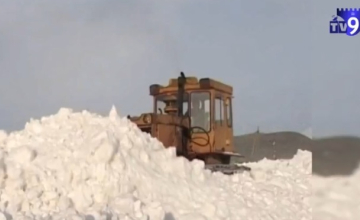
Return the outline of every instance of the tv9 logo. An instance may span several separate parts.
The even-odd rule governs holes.
[[[357,35],[360,31],[360,24],[359,26],[360,20],[360,8],[355,9],[349,8],[337,8],[337,15],[333,16],[333,20],[331,21],[330,22],[330,33],[333,34],[346,34],[349,36],[353,36]]]

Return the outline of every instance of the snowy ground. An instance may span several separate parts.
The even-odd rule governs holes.
[[[324,177],[315,176],[312,178],[313,192],[313,212],[314,220],[356,220],[360,219],[360,166],[356,173],[351,176],[337,176],[324,178]]]
[[[24,130],[7,134],[0,132],[0,184],[1,190],[0,201],[1,219],[25,219],[47,219],[51,216],[55,219],[91,219],[192,220],[244,220],[301,220],[312,219],[311,200],[311,152],[299,151],[292,161],[270,161],[266,160],[249,164],[254,170],[250,173],[228,176],[203,170],[204,164],[198,161],[190,162],[182,158],[177,158],[173,149],[166,149],[155,139],[140,131],[125,118],[120,118],[113,108],[108,117],[104,117],[87,112],[74,113],[68,109],[61,109],[58,114],[27,123]]]

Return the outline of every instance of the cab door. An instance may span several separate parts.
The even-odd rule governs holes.
[[[220,93],[215,93],[214,102],[214,151],[225,151],[226,149],[227,131],[228,126],[227,125],[226,117],[225,112],[226,108],[225,103],[225,97]]]
[[[225,139],[226,147],[226,151],[231,152],[235,152],[233,128],[233,123],[232,100],[232,96],[228,95],[226,96],[225,97],[225,102],[224,100],[225,108],[224,106],[225,112],[224,110],[225,116],[224,115],[226,127],[225,130],[226,134],[223,136],[226,136],[226,141]]]

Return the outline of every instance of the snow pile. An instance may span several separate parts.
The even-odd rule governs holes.
[[[250,175],[246,173],[230,176],[203,170],[204,164],[198,161],[189,162],[183,158],[176,157],[173,149],[164,149],[161,143],[141,131],[125,118],[119,118],[115,109],[111,110],[109,117],[104,117],[84,111],[75,113],[68,109],[60,109],[58,114],[28,122],[23,131],[0,135],[0,185],[1,189],[0,202],[1,219],[10,219],[10,214],[15,220],[28,219],[62,219],[73,219],[176,220],[244,220],[265,220],[269,219],[286,220],[301,220],[310,219],[312,215],[309,200],[311,196],[311,153],[300,150],[293,161],[265,161],[254,165],[255,171]]]
[[[312,176],[313,194],[313,211],[315,220],[319,219],[334,220],[354,220],[360,219],[360,165],[357,171],[353,175],[348,177],[344,176],[326,177]]]

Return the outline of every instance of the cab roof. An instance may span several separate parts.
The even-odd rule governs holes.
[[[185,90],[185,91],[202,90],[215,90],[226,93],[232,95],[233,91],[232,87],[228,85],[210,78],[202,78],[199,80],[195,77],[186,77]],[[149,89],[150,91],[150,95],[155,96],[160,94],[172,92],[176,92],[178,89],[178,78],[174,78],[170,79],[168,84],[164,86],[163,85],[155,84],[150,85]]]

